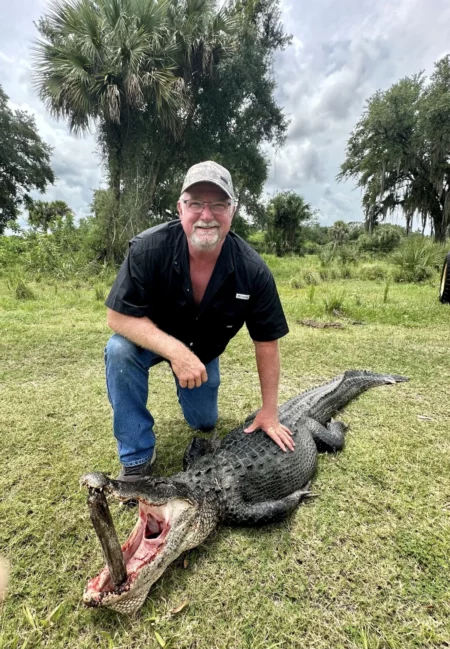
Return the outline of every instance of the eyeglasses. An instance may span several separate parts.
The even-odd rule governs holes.
[[[189,200],[182,199],[182,201],[187,207],[188,211],[194,214],[201,214],[203,211],[206,204],[210,206],[211,213],[217,216],[226,214],[228,210],[232,203],[230,202],[211,202],[192,199],[187,199]]]

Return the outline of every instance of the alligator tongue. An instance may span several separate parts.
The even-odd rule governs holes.
[[[98,537],[101,544],[106,563],[114,586],[119,587],[127,578],[126,566],[119,541],[113,523],[105,495],[102,490],[90,487],[87,501],[89,508],[91,520]]]

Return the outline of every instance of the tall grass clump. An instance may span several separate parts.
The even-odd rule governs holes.
[[[405,241],[399,249],[392,254],[391,259],[392,263],[396,266],[393,277],[396,282],[403,282],[418,283],[423,282],[431,278],[442,265],[444,260],[445,252],[443,247],[430,241],[422,237],[412,237]]]
[[[106,297],[106,290],[104,285],[99,283],[98,283],[94,285],[94,288],[95,298],[97,301],[104,302]]]
[[[325,312],[329,314],[338,314],[344,312],[345,296],[345,291],[338,291],[327,294],[323,297],[323,301]]]
[[[311,270],[304,270],[302,274],[302,280],[305,285],[318,285],[321,281],[320,275],[315,271]]]
[[[358,251],[354,246],[350,245],[341,245],[336,249],[336,255],[339,262],[341,266],[347,266],[351,264],[355,265],[359,262]]]
[[[360,278],[365,280],[372,281],[382,280],[388,278],[389,271],[387,267],[379,264],[373,264],[364,266],[360,270]]]
[[[15,295],[18,300],[35,300],[36,298],[35,294],[31,288],[21,279],[20,279],[17,284],[14,291]]]
[[[352,279],[354,275],[354,272],[350,266],[346,264],[342,264],[340,270],[340,278],[343,279]]]
[[[334,247],[328,244],[321,247],[317,252],[317,256],[319,260],[320,264],[322,268],[328,267],[333,261],[335,257],[335,251]]]
[[[18,267],[13,267],[6,275],[6,285],[8,288],[18,300],[34,300],[36,297],[33,291],[29,286],[26,281],[25,275],[22,272]]]

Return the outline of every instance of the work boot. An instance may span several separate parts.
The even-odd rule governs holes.
[[[156,457],[156,450],[154,450],[151,458],[142,464],[134,466],[126,466],[122,465],[121,470],[119,474],[116,479],[120,481],[129,482],[135,482],[146,477],[150,476],[152,472],[152,465],[154,464]]]

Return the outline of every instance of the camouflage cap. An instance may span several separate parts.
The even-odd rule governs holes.
[[[184,180],[181,192],[182,193],[194,184],[202,182],[208,182],[216,185],[224,191],[230,198],[234,200],[234,191],[231,176],[228,170],[214,161],[205,161],[192,166],[188,171]]]

